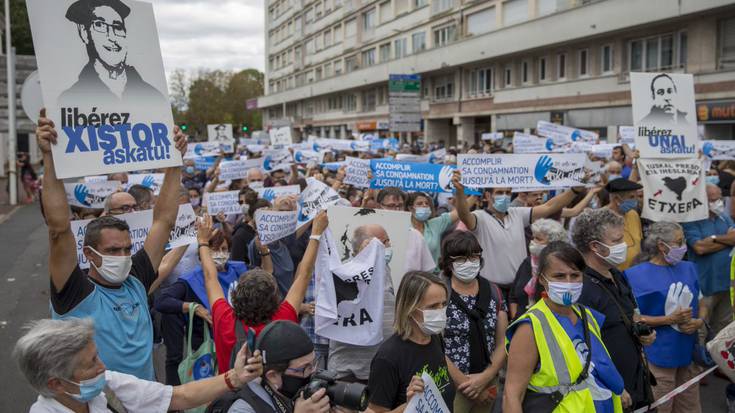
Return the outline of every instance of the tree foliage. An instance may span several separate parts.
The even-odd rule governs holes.
[[[247,100],[263,95],[264,74],[254,69],[248,69],[238,72],[215,70],[201,70],[192,75],[188,75],[183,70],[176,70],[170,75],[169,86],[176,124],[188,124],[190,133],[204,137],[206,133],[206,125],[217,123],[231,123],[237,132],[242,125],[247,125],[250,131],[260,129],[262,121],[259,111],[255,110],[248,111],[246,107]]]
[[[27,13],[26,3],[25,0],[10,0],[11,35],[12,39],[12,44],[16,49],[16,54],[21,55],[35,55],[33,44],[30,25]],[[0,13],[4,23],[4,7],[0,2]],[[2,49],[5,50],[4,41],[4,33],[2,34],[3,42]]]

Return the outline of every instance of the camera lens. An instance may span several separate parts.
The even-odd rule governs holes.
[[[328,387],[327,392],[331,402],[335,405],[343,407],[352,410],[363,411],[367,409],[368,403],[368,393],[367,386],[357,383],[352,383],[336,382]]]

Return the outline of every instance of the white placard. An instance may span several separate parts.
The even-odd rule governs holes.
[[[575,142],[579,141],[591,143],[597,143],[599,140],[599,135],[594,132],[576,128],[569,127],[546,121],[538,121],[536,131],[538,135],[545,137],[552,138],[556,144],[562,144],[566,142]]]
[[[217,144],[225,153],[231,153],[234,151],[235,141],[233,134],[233,129],[231,124],[213,124],[207,125],[208,137],[208,142]]]
[[[21,91],[21,101],[23,109],[29,119],[33,121],[37,125],[40,111],[44,107],[43,98],[38,71],[33,71],[28,75],[23,84]]]
[[[443,398],[441,393],[432,378],[427,372],[422,372],[422,379],[424,383],[424,391],[415,395],[408,404],[405,409],[405,413],[448,413],[450,412]]]
[[[292,131],[290,126],[285,126],[278,128],[272,128],[269,132],[270,141],[272,146],[279,145],[291,145],[293,142],[292,135]]]
[[[346,166],[344,184],[352,185],[361,188],[368,188],[370,183],[368,176],[370,169],[370,160],[351,157],[345,157],[345,164]]]
[[[241,214],[241,208],[238,202],[239,200],[239,191],[235,190],[236,191],[214,192],[209,192],[204,194],[204,205],[206,205],[208,214],[213,216],[222,212],[226,215],[237,214]]]
[[[703,154],[710,160],[735,160],[735,140],[707,140],[701,142],[702,150]]]
[[[197,237],[196,222],[197,216],[191,204],[187,203],[179,206],[175,228],[171,231],[167,248],[175,248],[181,246],[188,245],[197,242]]]
[[[641,177],[641,182],[644,188],[644,203],[641,217],[656,221],[692,222],[708,218],[708,204],[706,192],[705,171],[702,166],[702,160],[696,159],[639,159],[637,163]]]
[[[546,153],[550,152],[554,149],[553,142],[551,138],[540,137],[535,135],[515,132],[513,138],[513,153],[518,154],[541,153]]]
[[[281,196],[294,195],[299,195],[301,191],[299,185],[289,185],[285,186],[278,186],[258,188],[257,190],[259,198],[262,198],[270,202],[272,202],[277,198]]]
[[[128,182],[127,189],[136,184],[144,186],[152,190],[156,196],[159,194],[163,183],[165,174],[161,173],[155,173],[151,174],[128,174]]]
[[[341,261],[345,261],[354,255],[352,243],[356,229],[363,226],[375,224],[380,226],[386,231],[393,251],[393,255],[389,265],[391,272],[391,277],[394,288],[399,285],[405,271],[406,260],[411,222],[411,214],[407,212],[338,206],[332,206],[327,211],[329,222],[329,228],[334,237]]]
[[[689,74],[641,73],[630,73],[630,79],[634,125],[636,130],[636,147],[640,152],[641,158],[696,158],[699,140],[695,107],[693,75]]]
[[[587,158],[585,154],[527,154],[523,155],[509,154],[458,154],[457,165],[462,175],[462,183],[466,186],[477,188],[506,187],[516,188],[553,187],[567,187],[583,185],[585,159]]]
[[[89,2],[70,0],[28,0],[27,6],[47,117],[54,122],[59,135],[58,144],[52,146],[56,174],[59,179],[81,176],[176,166],[182,165],[181,153],[174,148],[173,133],[174,125],[152,3],[134,0],[116,1],[104,6],[92,7]]]
[[[400,153],[402,154],[396,154],[396,160],[398,161],[418,163],[428,163],[429,154],[425,155],[406,154]]]
[[[293,156],[296,163],[303,164],[315,163],[320,164],[323,162],[323,159],[327,151],[321,151],[305,150],[296,150]]]
[[[187,152],[184,158],[187,159],[194,159],[202,157],[219,156],[221,152],[220,144],[215,142],[198,142],[194,143],[187,143]]]
[[[266,245],[288,236],[296,231],[298,211],[274,211],[263,208],[259,208],[255,213],[255,219],[257,234],[262,244]]]
[[[313,220],[319,212],[336,203],[342,199],[336,191],[322,182],[312,177],[307,179],[307,187],[299,194],[298,209],[298,228]]]
[[[219,167],[220,168],[219,179],[222,181],[240,179],[246,178],[248,169],[250,169],[250,164],[249,166],[248,160],[235,160],[231,161],[224,161],[220,162]],[[259,167],[260,163],[260,160],[256,160],[256,167]]]
[[[246,147],[249,152],[253,153],[253,154],[262,152],[267,149],[268,146],[261,144],[248,144]]]
[[[107,197],[121,189],[121,185],[119,181],[105,181],[93,183],[65,183],[64,185],[69,205],[86,208],[94,208],[99,209],[103,208]]]
[[[267,172],[271,172],[277,170],[281,170],[288,171],[293,163],[292,155],[288,149],[272,149],[263,151],[262,165],[262,169]]]
[[[93,176],[85,176],[84,178],[84,182],[87,183],[91,183],[104,182],[108,181],[108,176],[106,175],[97,175]]]
[[[636,131],[635,127],[631,126],[619,126],[618,131],[619,144],[635,145]]]
[[[501,132],[492,132],[490,133],[482,133],[481,136],[481,140],[494,142],[500,140],[504,139],[504,134]]]

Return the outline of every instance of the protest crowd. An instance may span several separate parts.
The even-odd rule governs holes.
[[[704,344],[731,322],[729,249],[735,245],[733,218],[732,161],[714,162],[705,174],[707,219],[683,223],[642,218],[643,200],[639,154],[627,144],[615,146],[606,154],[582,153],[585,166],[577,184],[565,188],[465,187],[458,157],[513,157],[513,145],[502,139],[468,147],[400,144],[397,139],[353,140],[346,147],[335,140],[312,138],[307,142],[276,147],[245,137],[227,152],[217,143],[206,156],[197,155],[202,146],[176,129],[172,145],[183,155],[183,166],[66,180],[56,178],[52,148],[60,142],[57,127],[42,111],[36,134],[45,167],[39,182],[42,211],[48,227],[51,319],[34,322],[13,349],[18,365],[39,396],[30,412],[143,411],[278,412],[377,411],[532,412],[618,412],[645,409],[713,364]],[[698,382],[656,406],[659,412],[701,412]],[[436,181],[427,192],[412,190],[427,176]],[[415,167],[438,171],[412,175]],[[381,177],[398,185],[375,185]]]
[[[605,141],[597,133],[540,120],[534,129],[508,136],[494,131],[469,144],[396,138],[395,134],[356,134],[347,140],[293,135],[291,125],[236,138],[229,124],[208,125],[208,136],[186,136],[173,122],[150,3],[132,2],[136,18],[126,21],[132,8],[119,0],[27,1],[46,109],[40,109],[35,134],[44,170],[36,172],[26,156],[18,160],[25,203],[38,199],[48,232],[49,318],[31,322],[11,351],[18,367],[38,397],[29,412],[102,412],[323,413],[337,411],[464,413],[491,412],[702,412],[699,387],[714,372],[735,381],[735,332],[731,256],[735,241],[735,148],[699,139],[695,120],[692,74],[630,73],[634,124]],[[128,64],[128,25],[149,31],[149,66]],[[52,53],[58,38],[70,33],[86,55],[81,69]],[[74,83],[61,85],[53,78],[56,66],[73,74]],[[735,413],[735,383],[721,396]]]

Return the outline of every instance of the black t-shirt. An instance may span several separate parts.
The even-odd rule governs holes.
[[[72,272],[69,278],[61,291],[57,291],[52,281],[51,284],[51,303],[55,312],[60,315],[68,313],[94,291],[94,280],[88,276],[86,271],[83,270],[77,265]],[[148,291],[157,277],[157,272],[144,249],[142,249],[132,255],[132,266],[130,274],[138,279]],[[113,287],[104,286],[108,289]]]
[[[455,388],[450,378],[440,337],[436,335],[432,336],[429,344],[421,345],[409,340],[404,340],[399,336],[395,334],[382,343],[372,361],[369,379],[370,402],[379,406],[390,409],[394,409],[406,402],[406,390],[413,376],[427,372],[433,379],[450,411],[452,411],[455,394]]]
[[[255,230],[248,224],[241,222],[235,226],[232,236],[231,256],[230,259],[234,261],[239,261],[244,262],[249,266],[253,263],[248,254],[248,245],[255,236],[256,234]]]
[[[517,304],[517,311],[516,318],[525,312],[529,303],[529,298],[524,289],[532,277],[532,271],[531,258],[527,257],[521,264],[516,272],[514,285],[509,297],[509,302]]]
[[[645,370],[642,362],[640,346],[637,340],[627,326],[624,321],[619,308],[609,293],[603,288],[602,283],[608,288],[623,309],[628,319],[632,320],[635,309],[637,305],[630,286],[620,271],[611,268],[612,280],[600,274],[588,267],[584,272],[585,276],[582,293],[578,302],[595,310],[605,315],[605,319],[601,329],[602,340],[609,352],[611,359],[624,380],[625,388],[631,396],[635,408],[641,407],[640,403],[644,401],[646,393]]]

